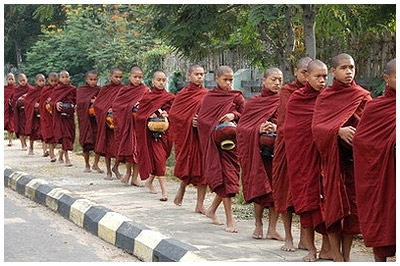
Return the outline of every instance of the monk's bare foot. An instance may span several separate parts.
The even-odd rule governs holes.
[[[205,215],[206,214],[206,210],[204,206],[196,206],[195,211],[195,213],[199,213]]]
[[[138,187],[144,187],[144,183],[143,185],[140,180],[137,178],[132,177],[131,181],[131,185]]]
[[[91,172],[90,167],[86,167],[84,171],[82,172],[89,173]]]
[[[117,179],[121,179],[122,177],[121,173],[119,172],[117,168],[113,168],[112,171],[115,175]]]
[[[154,184],[149,183],[151,182],[146,181],[145,183],[145,187],[147,187],[150,193],[155,194],[157,194],[157,192],[153,185]]]
[[[225,223],[221,222],[221,221],[217,216],[215,213],[213,214],[208,213],[210,212],[206,212],[206,216],[211,219],[213,224],[218,225],[222,225]]]
[[[256,226],[253,233],[252,237],[255,239],[262,239],[263,237],[263,230],[262,225],[256,225]]]
[[[232,223],[228,223],[226,228],[225,231],[231,233],[238,233],[238,231],[233,222]]]
[[[127,176],[126,174],[124,177],[119,180],[126,185],[128,184],[129,180],[129,175]]]
[[[175,197],[173,201],[175,205],[180,206],[182,205],[183,197],[182,197],[183,195],[179,193],[179,190]]]
[[[333,260],[333,257],[329,251],[321,250],[318,257],[321,260]]]
[[[293,247],[293,242],[291,241],[285,241],[285,243],[281,248],[282,251],[294,252],[295,250],[294,245]]]
[[[307,250],[306,246],[303,244],[301,240],[300,240],[298,244],[298,249],[305,250]]]
[[[302,258],[303,263],[304,262],[315,262],[316,260],[316,252],[315,250],[313,251],[309,251],[309,253],[305,256]]]
[[[269,239],[281,241],[283,241],[286,239],[276,231],[268,231],[266,235],[266,238]]]
[[[104,173],[104,170],[100,169],[98,166],[94,166],[93,165],[92,170],[98,173]]]
[[[105,176],[104,180],[113,180],[111,171],[110,173],[107,173],[106,178]]]

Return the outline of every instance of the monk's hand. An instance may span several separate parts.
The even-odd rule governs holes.
[[[168,117],[168,115],[167,111],[164,110],[159,114],[163,117]]]
[[[197,114],[195,115],[194,116],[192,120],[192,125],[193,127],[197,127],[198,123],[198,115]]]
[[[156,115],[158,114],[154,113],[150,115],[150,118],[154,118],[158,116]]]
[[[344,140],[344,141],[350,145],[352,145],[352,141],[355,133],[357,129],[351,126],[346,126],[348,127],[341,127],[339,130],[338,134],[340,138]]]
[[[222,123],[225,122],[230,122],[234,120],[235,116],[233,113],[228,113],[226,114],[222,117],[221,117],[219,121]]]
[[[58,102],[57,101],[56,106],[57,111],[61,111],[62,107],[62,102]]]
[[[107,112],[110,113],[114,112],[113,111],[112,107],[110,107]]]
[[[35,108],[39,107],[39,103],[37,101],[34,106]]]

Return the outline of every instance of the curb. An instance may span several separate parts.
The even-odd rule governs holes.
[[[206,261],[195,254],[198,250],[197,248],[177,240],[165,236],[158,232],[152,230],[147,227],[136,223],[124,216],[109,209],[83,198],[75,198],[71,196],[71,192],[67,190],[53,186],[46,181],[34,177],[24,172],[16,172],[11,169],[6,167],[4,170],[4,186],[10,188],[20,194],[58,213],[66,219],[96,236],[113,245],[124,250],[130,254],[145,262],[187,262]]]

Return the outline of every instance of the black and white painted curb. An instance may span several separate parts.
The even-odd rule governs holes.
[[[16,172],[9,168],[4,168],[4,186],[10,188],[20,194],[40,204],[45,206],[58,213],[78,226],[101,238],[105,241],[113,245],[123,249],[130,254],[145,262],[188,262],[205,261],[196,254],[197,248],[182,242],[167,237],[158,232],[149,229],[148,227],[140,225],[122,215],[88,200],[83,198],[76,198],[72,197],[70,192],[61,188],[55,187],[43,180],[35,178],[28,174],[23,172]]]

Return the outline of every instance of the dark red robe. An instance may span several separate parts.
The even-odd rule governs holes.
[[[279,104],[279,94],[273,93],[264,87],[260,94],[251,98],[246,102],[245,107],[237,126],[237,147],[240,164],[242,169],[241,176],[244,198],[247,203],[254,202],[267,207],[273,206],[272,181],[272,158],[262,158],[259,142],[260,135],[259,131],[261,124],[267,121],[276,123],[277,111]]]
[[[16,83],[12,85],[5,85],[4,88],[4,130],[11,131],[9,132],[14,132],[15,128],[14,121],[13,113],[14,115],[13,109],[11,103],[11,99],[17,87]]]
[[[46,109],[46,105],[48,98],[51,98],[55,86],[48,85],[43,88],[41,92],[39,104],[40,106],[40,130],[42,138],[45,143],[52,144],[56,143],[54,136],[53,121],[53,117],[51,113]]]
[[[12,107],[13,105],[14,117],[15,133],[17,137],[26,135],[26,128],[25,111],[25,107],[21,108],[17,108],[17,102],[18,98],[24,95],[28,92],[29,89],[33,89],[33,86],[27,83],[24,87],[20,85],[16,88],[11,101]]]
[[[78,119],[79,137],[79,142],[84,151],[86,152],[94,150],[97,134],[98,127],[97,124],[96,117],[89,115],[88,111],[92,98],[97,96],[100,90],[100,86],[91,87],[87,84],[78,88],[77,88],[76,111]]]
[[[339,143],[339,139],[338,132],[341,127],[350,125],[356,128],[367,101],[371,100],[371,94],[353,81],[350,85],[346,85],[334,79],[333,84],[327,87],[321,92],[316,101],[312,126],[313,137],[321,156],[323,180],[323,212],[328,232],[334,232],[344,234],[356,234],[360,233],[356,202],[354,178],[353,162],[345,158],[345,151]]]
[[[40,125],[40,111],[39,107],[35,108],[35,104],[39,104],[41,91],[42,91],[43,87],[36,86],[32,88],[34,89],[30,89],[27,94],[25,98],[25,107],[26,131],[26,135],[29,136],[30,140],[41,140]]]
[[[175,95],[165,90],[152,89],[151,92],[144,94],[140,102],[136,120],[137,147],[138,151],[138,161],[140,178],[145,181],[150,175],[161,176],[165,176],[166,166],[166,162],[170,154],[172,147],[172,142],[170,136],[169,129],[163,133],[161,138],[155,139],[148,128],[147,123],[150,116],[159,109],[169,112],[175,97]]]
[[[303,217],[313,216],[312,222],[312,227],[315,229],[323,223],[320,200],[322,179],[321,172],[321,162],[319,153],[312,137],[312,122],[316,98],[321,92],[314,90],[307,82],[305,87],[297,90],[290,96],[286,109],[286,119],[283,127],[286,157],[287,163],[290,188],[293,204],[296,214],[299,214],[303,227],[307,227]]]
[[[286,113],[286,107],[290,96],[294,91],[303,87],[301,83],[296,80],[291,83],[285,84],[282,88],[280,94],[280,104],[278,110],[279,114],[277,120],[277,134],[275,142],[274,150],[273,167],[273,176],[272,181],[274,199],[275,209],[278,212],[283,213],[289,210],[293,211],[293,204],[292,202],[288,176],[286,159],[284,138],[283,129]]]
[[[117,150],[116,157],[119,162],[137,163],[137,145],[135,124],[135,120],[132,114],[132,109],[136,103],[140,101],[145,93],[151,90],[143,84],[136,86],[131,83],[130,84],[121,88],[118,93],[112,104],[114,122],[115,124],[114,130],[116,146]]]
[[[72,104],[76,105],[76,87],[70,84],[62,84],[60,83],[54,88],[52,96],[52,106],[53,120],[54,136],[56,143],[61,143],[63,151],[72,151],[75,138],[75,126],[74,113],[65,117],[62,113],[56,110],[56,104],[59,102]]]
[[[363,236],[365,245],[369,247],[378,247],[396,245],[396,171],[395,167],[396,123],[396,91],[386,86],[385,95],[377,98],[367,103],[353,140],[356,191],[361,231]]]
[[[193,117],[198,114],[201,102],[207,92],[206,88],[200,85],[200,86],[191,83],[186,87],[184,88],[177,94],[173,104],[169,113],[170,124],[171,126],[170,133],[174,144],[175,152],[175,161],[174,175],[184,182],[186,184],[191,184],[195,186],[202,186],[207,185],[207,181],[202,172],[202,157],[200,147],[200,142],[197,128],[192,126]]]
[[[234,113],[235,117],[235,122],[238,122],[244,109],[245,100],[241,91],[235,90],[225,90],[217,87],[208,91],[201,105],[198,116],[198,129],[202,154],[203,170],[204,175],[212,191],[217,193],[221,197],[234,197],[239,190],[239,172],[240,168],[238,160],[237,148],[230,150],[223,150],[218,147],[215,141],[213,133],[221,117],[228,113]]]
[[[106,123],[106,119],[107,113],[120,89],[125,85],[123,84],[117,84],[110,83],[110,84],[103,86],[100,90],[96,99],[94,103],[94,109],[95,111],[98,130],[94,149],[96,153],[109,158],[115,158],[117,149],[116,147],[115,140],[114,130],[107,127]]]

